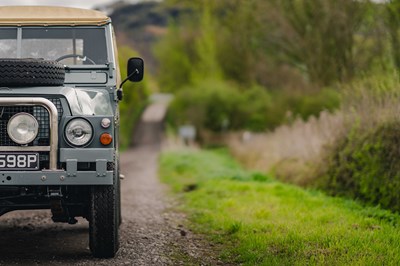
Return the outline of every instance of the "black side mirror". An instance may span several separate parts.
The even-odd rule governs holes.
[[[127,67],[128,69],[127,73],[128,79],[132,82],[138,82],[142,80],[143,80],[144,70],[144,63],[143,59],[139,58],[130,58],[128,61]]]
[[[134,82],[138,82],[142,80],[143,80],[144,70],[144,63],[143,59],[139,58],[131,58],[128,60],[127,69],[127,77],[121,82],[119,91],[120,89],[121,91],[120,93],[121,95],[117,97],[121,100],[122,98],[122,88],[123,84],[127,82],[128,80]]]

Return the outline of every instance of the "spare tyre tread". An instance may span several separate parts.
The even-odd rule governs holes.
[[[13,87],[24,86],[60,86],[64,84],[65,76],[65,72],[64,65],[54,61],[39,59],[0,59],[0,86],[9,86]]]

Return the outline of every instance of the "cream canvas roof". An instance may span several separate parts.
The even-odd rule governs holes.
[[[84,9],[61,7],[39,6],[4,6],[0,8],[0,26],[9,25],[15,25],[19,26],[30,25],[103,25],[110,22],[110,18],[98,11]]]

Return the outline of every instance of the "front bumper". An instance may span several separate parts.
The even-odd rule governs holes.
[[[7,172],[0,172],[0,187],[4,185],[21,185],[25,186],[36,185],[113,185],[113,171],[108,171],[99,177],[98,173],[95,171],[77,171],[75,176],[68,176],[67,171],[38,171],[22,172],[11,171]]]
[[[67,169],[53,170],[31,171],[0,171],[0,186],[7,185],[72,185],[112,185],[114,181],[114,171],[107,170],[107,162],[114,162],[114,149],[110,148],[93,149],[83,148],[60,148],[60,162],[65,163]],[[78,162],[91,162],[96,164],[96,171],[78,171]]]

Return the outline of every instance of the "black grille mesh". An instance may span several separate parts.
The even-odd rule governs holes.
[[[115,163],[113,162],[107,162],[107,171],[111,171],[115,170]]]
[[[0,106],[0,146],[20,146],[10,139],[7,132],[7,125],[10,118],[14,115],[18,113],[23,112],[28,113],[34,116],[37,120],[39,124],[39,131],[37,136],[34,141],[28,144],[28,146],[50,146],[50,119],[48,111],[44,107],[40,106]],[[41,169],[49,169],[49,152],[39,152],[39,156],[40,166]],[[58,111],[58,123],[60,120],[63,115],[63,110],[60,98],[48,98],[56,107]]]
[[[37,120],[39,124],[39,132],[37,136],[34,141],[28,144],[28,146],[50,146],[50,126],[49,113],[44,107],[40,106],[0,106],[0,146],[20,146],[11,140],[8,135],[7,130],[7,125],[10,118],[14,115],[18,113],[23,112],[28,113],[34,116]],[[63,114],[63,111],[60,99],[58,98],[50,98],[49,100],[55,105],[58,111],[58,120],[59,122]]]

